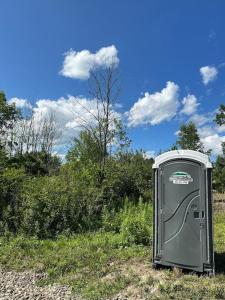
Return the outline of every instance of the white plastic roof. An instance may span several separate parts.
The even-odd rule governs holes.
[[[202,163],[207,167],[205,168],[212,168],[212,165],[210,161],[209,162],[209,158],[207,155],[197,151],[189,150],[173,150],[164,153],[156,157],[155,158],[155,163],[153,164],[153,168],[159,168],[159,165],[169,160],[176,159],[180,159],[178,158],[185,159],[189,159],[201,162]]]

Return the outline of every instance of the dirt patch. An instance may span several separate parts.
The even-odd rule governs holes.
[[[116,295],[108,299],[117,300],[127,300],[125,299],[134,300],[146,300],[146,294],[151,298],[153,294],[156,295],[158,290],[158,285],[164,282],[167,276],[165,271],[157,270],[152,269],[151,262],[146,262],[134,260],[131,260],[127,262],[122,264],[113,264],[114,271],[102,278],[102,280],[115,280],[118,275],[123,277],[130,278],[131,282],[126,288],[121,291]]]

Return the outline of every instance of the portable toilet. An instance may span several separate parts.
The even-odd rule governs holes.
[[[210,275],[214,273],[213,229],[212,224],[212,199],[211,176],[212,166],[207,155],[196,151],[188,150],[174,150],[162,154],[156,157],[153,167],[154,173],[154,197],[153,256],[153,267],[157,268],[160,265],[169,266],[193,270],[199,272],[206,272]]]

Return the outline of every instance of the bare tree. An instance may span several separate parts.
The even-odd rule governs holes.
[[[51,154],[54,143],[56,136],[56,128],[54,116],[52,115],[46,118],[41,118],[38,121],[33,113],[29,119],[23,119],[17,120],[11,130],[8,130],[7,135],[5,138],[6,149],[10,157],[11,157],[17,154],[22,155],[26,153],[31,153],[44,152],[47,154]]]
[[[115,125],[116,114],[113,108],[118,99],[121,90],[120,85],[118,73],[115,66],[111,66],[106,69],[102,70],[92,71],[88,84],[88,91],[92,99],[96,100],[96,109],[92,110],[87,107],[80,102],[79,99],[76,99],[77,102],[83,109],[89,117],[88,119],[79,114],[76,115],[80,122],[81,127],[88,131],[98,146],[99,150],[100,158],[99,162],[100,176],[100,181],[104,180],[105,167],[106,159],[108,155],[110,147],[113,141],[113,128]]]

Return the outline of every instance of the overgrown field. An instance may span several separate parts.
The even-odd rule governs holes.
[[[15,238],[10,237],[1,238],[0,255],[0,263],[2,268],[18,270],[32,269],[38,272],[45,272],[49,275],[46,280],[39,281],[41,285],[57,282],[72,286],[74,293],[79,295],[86,299],[113,299],[119,296],[123,299],[225,299],[225,212],[217,212],[214,217],[214,226],[216,258],[216,276],[211,278],[190,273],[183,273],[177,270],[152,270],[151,265],[151,247],[143,244],[151,243],[151,239],[147,241],[143,239],[149,228],[143,229],[142,222],[151,208],[142,204],[142,213],[136,216],[134,223],[129,223],[132,213],[134,218],[135,211],[121,212],[119,216],[115,216],[114,222],[110,222],[110,217],[105,214],[105,225],[104,230],[94,233],[77,235],[72,237],[61,236],[54,240],[41,240],[19,236]],[[122,218],[126,218],[124,228],[118,231],[116,227]],[[125,213],[130,216],[125,217]]]

